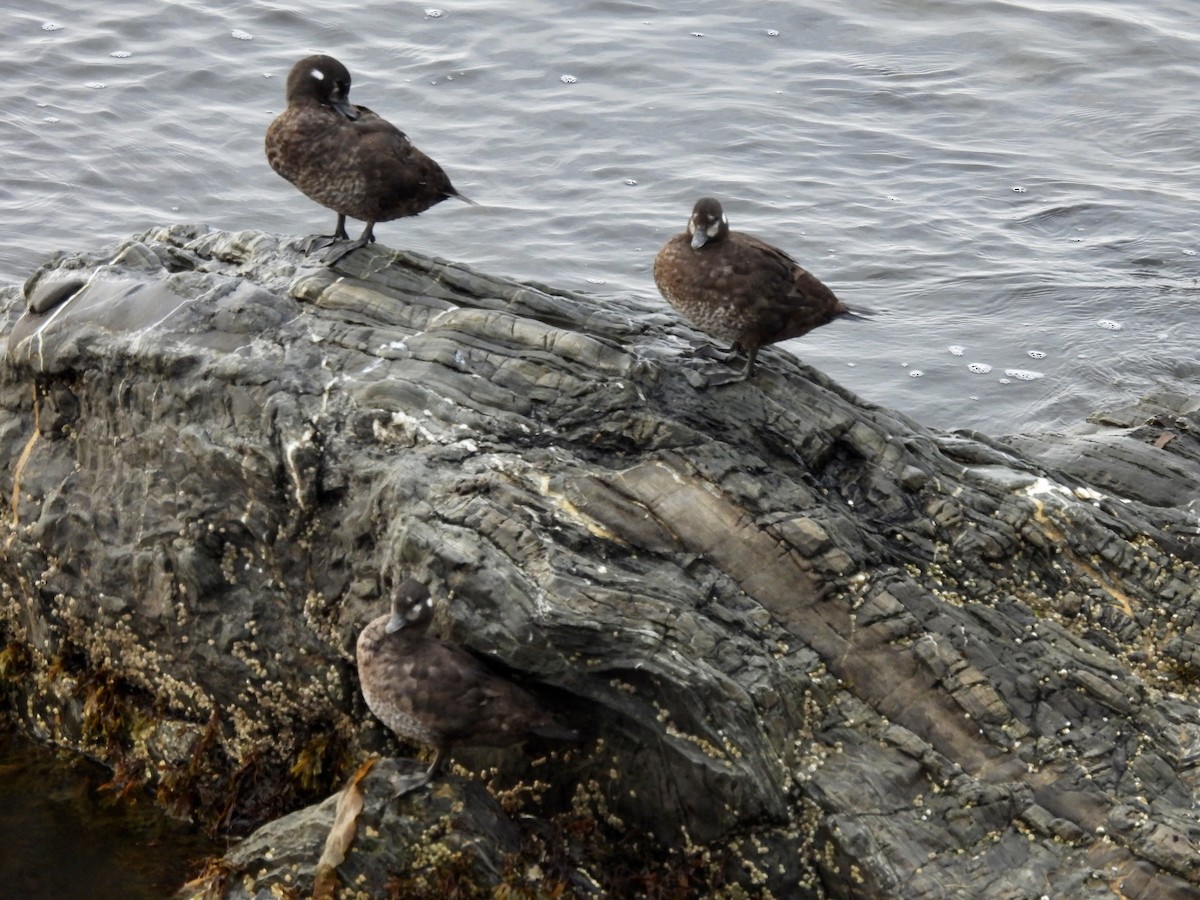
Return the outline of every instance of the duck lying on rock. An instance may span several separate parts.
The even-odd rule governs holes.
[[[426,772],[400,790],[401,794],[426,784],[434,777],[451,745],[506,746],[519,743],[532,736],[573,741],[580,740],[579,732],[561,725],[536,697],[492,670],[462,647],[451,645],[427,633],[433,617],[432,601],[426,585],[412,579],[402,582],[395,591],[390,612],[369,622],[357,639],[357,663],[362,692],[370,711],[397,735],[434,747],[436,756]]]

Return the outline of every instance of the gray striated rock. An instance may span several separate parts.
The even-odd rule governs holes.
[[[371,247],[323,270],[271,236],[180,227],[152,231],[108,253],[60,257],[0,297],[6,343],[0,394],[7,528],[1,571],[5,691],[21,728],[105,759],[127,782],[155,784],[164,802],[236,833],[330,792],[369,751],[398,752],[362,706],[351,658],[356,631],[383,608],[380,584],[413,573],[446,599],[434,627],[538,686],[590,743],[548,763],[522,752],[456,751],[459,762],[497,765],[514,798],[539,796],[519,819],[526,844],[548,852],[546,817],[574,828],[554,852],[616,894],[649,882],[619,881],[636,865],[700,892],[727,882],[783,897],[1195,897],[1200,881],[1197,763],[1200,758],[1199,418],[1195,398],[1163,398],[1101,421],[1087,434],[1009,438],[935,432],[862,400],[779,350],[754,382],[697,391],[681,362],[697,336],[652,297],[587,297],[493,278],[447,262]],[[497,823],[491,860],[509,848]],[[619,843],[623,869],[603,852]]]
[[[282,887],[309,896],[320,877],[321,863],[331,831],[337,831],[341,822],[351,823],[352,838],[331,884],[350,889],[352,896],[385,897],[397,873],[408,873],[399,896],[443,894],[434,875],[450,866],[468,883],[498,883],[507,858],[520,848],[516,829],[481,784],[460,779],[442,780],[427,790],[405,795],[400,801],[393,797],[396,784],[421,773],[421,768],[403,760],[383,760],[357,786],[350,786],[319,804],[299,810],[267,824],[233,848],[209,876],[192,883],[180,896],[225,896],[233,900],[274,900]],[[360,790],[361,808],[345,812],[345,791]]]

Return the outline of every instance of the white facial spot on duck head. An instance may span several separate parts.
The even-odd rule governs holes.
[[[318,68],[313,68],[310,73],[313,78],[319,81],[323,81],[325,78],[325,74]]]
[[[711,222],[705,230],[706,234],[710,237],[716,237],[724,226],[728,224],[726,216],[722,213],[720,218]]]
[[[426,596],[424,600],[412,607],[407,617],[409,621],[419,621],[431,610],[433,605],[431,597]]]

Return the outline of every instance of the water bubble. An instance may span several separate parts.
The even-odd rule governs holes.
[[[1027,188],[1020,186],[1014,186],[1012,191],[1019,193],[1023,193],[1027,192]]]
[[[624,180],[624,184],[628,186],[636,186],[638,182],[636,179],[628,178]]]
[[[699,32],[693,32],[691,33],[693,37],[704,37],[703,33]]]
[[[113,51],[110,55],[111,57],[120,59],[129,58],[132,54],[128,51],[119,50],[117,51]]]
[[[1030,350],[1026,352],[1028,356],[1034,359],[1041,359],[1045,358],[1046,354],[1045,352],[1038,350]]]
[[[1185,255],[1192,256],[1196,255],[1196,251],[1191,249],[1185,249],[1182,251]]]
[[[857,364],[854,362],[847,362],[847,366],[850,367],[856,367]]]
[[[1015,369],[1005,369],[1006,376],[1022,381],[1033,381],[1044,377],[1043,373],[1031,370]]]
[[[589,278],[586,279],[588,283],[598,285],[603,285],[607,283],[604,279],[587,277]]]
[[[61,120],[57,117],[53,116],[46,116],[43,120],[44,122],[52,124],[57,123]]]
[[[247,32],[241,29],[234,29],[231,33],[232,37],[238,40],[247,41],[253,40],[253,36]]]
[[[565,84],[573,84],[577,82],[577,77],[573,75],[569,74],[564,74],[560,76],[560,81]]]
[[[85,83],[85,86],[91,89],[102,89],[106,88],[106,83],[94,81]]]
[[[1009,384],[1011,383],[1010,379],[1006,377],[998,378],[998,383],[1003,384]]]
[[[1109,330],[1115,331],[1122,330],[1123,326],[1119,323],[1111,320],[1103,319],[1096,323],[1098,327]]]
[[[770,36],[774,37],[779,36],[780,32],[775,29],[768,29],[766,33]]]
[[[993,367],[989,364],[976,362],[969,364],[968,368],[972,373],[979,374],[985,374],[990,372]]]
[[[435,8],[428,8],[424,10],[424,15],[429,18],[439,18],[445,15],[443,10]]]
[[[965,348],[959,345],[952,345],[947,348],[949,353],[954,356],[963,356],[965,352]]]
[[[923,376],[924,372],[918,369],[914,369],[908,372],[909,377],[914,378],[918,378]]]
[[[59,24],[51,22],[46,22],[41,26],[43,30],[49,32],[60,30],[64,27]]]

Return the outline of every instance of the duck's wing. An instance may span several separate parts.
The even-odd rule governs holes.
[[[388,121],[365,107],[358,107],[359,115],[351,124],[358,136],[358,163],[367,175],[374,190],[384,196],[393,198],[420,197],[427,200],[458,195],[441,166],[415,146],[404,132]],[[421,210],[429,206],[427,201]]]
[[[760,323],[763,342],[771,342],[799,336],[845,312],[845,308],[831,289],[782,250],[754,236],[738,234],[736,243],[737,251],[734,267],[739,274],[742,288],[755,307],[755,319]]]

